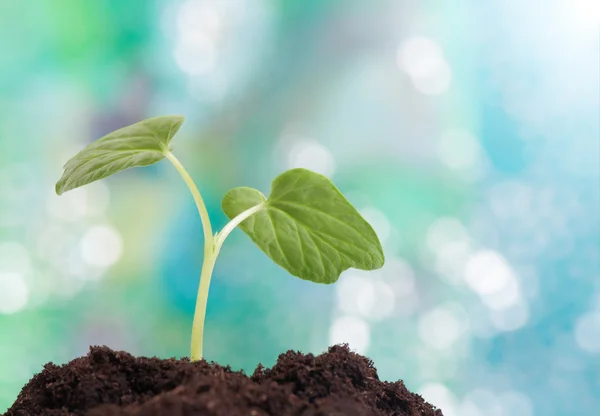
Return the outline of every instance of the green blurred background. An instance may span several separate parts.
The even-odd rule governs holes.
[[[192,199],[176,172],[166,161],[148,168],[134,169],[57,198],[53,191],[63,163],[88,143],[113,130],[151,116],[177,113],[188,118],[174,142],[175,152],[197,181],[217,230],[226,223],[219,200],[230,187],[245,185],[268,191],[271,178],[289,167],[306,167],[328,175],[369,220],[382,238],[387,260],[385,268],[369,273],[348,270],[334,286],[315,285],[292,277],[272,263],[238,230],[226,242],[215,270],[208,307],[205,352],[208,359],[250,371],[260,362],[270,366],[287,349],[318,353],[341,341],[373,359],[383,380],[400,379],[444,410],[445,416],[565,416],[594,413],[600,404],[600,175],[598,31],[600,8],[595,0],[506,1],[318,0],[0,0],[0,412],[9,407],[26,381],[47,362],[64,363],[99,343],[140,355],[186,357],[202,252],[202,231]]]

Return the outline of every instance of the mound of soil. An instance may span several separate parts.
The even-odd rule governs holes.
[[[371,360],[350,351],[346,345],[339,345],[318,356],[290,351],[279,356],[277,363],[269,370],[259,365],[252,376],[204,361],[191,362],[187,359],[136,358],[126,352],[114,351],[106,347],[91,347],[87,356],[78,358],[63,366],[50,363],[23,388],[16,401],[4,416],[70,416],[75,415],[98,416],[190,416],[195,415],[218,416],[443,416],[442,412],[407,390],[402,381],[391,383],[380,381]]]

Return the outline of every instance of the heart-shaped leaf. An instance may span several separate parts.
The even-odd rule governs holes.
[[[337,281],[342,272],[351,267],[364,270],[372,270],[382,267],[384,263],[384,255],[379,239],[371,226],[349,202],[327,177],[311,171],[299,168],[287,171],[275,178],[272,184],[271,194],[268,199],[260,192],[252,188],[242,187],[232,189],[223,198],[222,207],[226,215],[231,219],[246,210],[259,204],[264,204],[264,208],[241,223],[240,227],[254,242],[263,251],[276,263],[295,276],[315,282],[328,284]]]
[[[86,147],[64,165],[63,175],[56,185],[56,193],[60,195],[68,191],[107,177],[120,171],[135,167],[148,166],[161,160],[169,150],[169,143],[181,126],[184,120],[184,116],[164,116],[147,119],[115,131],[97,140]]]

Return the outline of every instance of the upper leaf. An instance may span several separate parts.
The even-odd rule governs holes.
[[[181,126],[184,120],[184,116],[164,116],[147,119],[115,131],[97,140],[86,147],[64,165],[63,175],[56,185],[56,193],[60,195],[65,192],[104,178],[131,167],[146,166],[153,164],[164,158],[169,149],[169,143]]]
[[[328,178],[312,171],[298,168],[287,171],[275,178],[272,184],[271,194],[268,199],[257,190],[245,187],[234,188],[223,197],[222,208],[230,220],[247,209],[264,202],[264,209],[253,215],[241,223],[240,227],[254,242],[263,251],[276,263],[297,277],[319,283],[334,283],[344,270],[352,267],[364,270],[373,270],[383,266],[384,256],[380,241],[372,227],[357,211]]]

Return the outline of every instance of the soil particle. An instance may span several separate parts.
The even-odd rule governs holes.
[[[346,345],[339,345],[318,356],[290,351],[280,355],[275,365],[269,370],[259,365],[252,376],[206,361],[191,362],[187,359],[136,358],[126,352],[114,351],[106,347],[91,347],[87,356],[78,358],[63,366],[46,364],[42,372],[34,376],[22,390],[16,401],[4,416],[164,416],[407,416],[443,416],[441,411],[423,400],[419,395],[409,392],[401,381],[390,383],[380,381],[371,360],[350,351]]]

